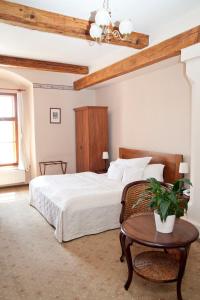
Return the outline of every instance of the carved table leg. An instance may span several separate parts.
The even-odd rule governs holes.
[[[124,257],[125,255],[124,250],[125,240],[126,236],[120,231],[120,240],[122,255],[121,253],[120,261],[123,262],[124,261]]]
[[[61,169],[63,174],[66,174],[67,164],[66,162],[61,162]]]
[[[180,253],[180,257],[178,277],[177,284],[177,299],[179,300],[183,300],[181,292],[181,286],[182,280],[184,273],[187,260],[187,258],[189,251],[189,247],[180,247],[179,249]]]
[[[132,246],[133,241],[129,238],[125,236],[126,237],[122,239],[123,248],[127,263],[128,267],[128,278],[124,286],[124,287],[127,291],[131,283],[133,275],[133,266],[131,253],[130,248],[131,244]]]

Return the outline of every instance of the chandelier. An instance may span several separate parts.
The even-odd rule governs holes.
[[[109,0],[104,0],[103,4],[103,8],[99,9],[97,12],[95,16],[95,23],[92,23],[90,29],[90,35],[95,41],[100,42],[108,42],[112,40],[112,39],[123,40],[128,40],[129,35],[132,33],[133,27],[131,20],[127,19],[124,20],[120,22],[119,27],[120,28],[116,28],[113,24],[111,18],[111,12],[109,4]]]

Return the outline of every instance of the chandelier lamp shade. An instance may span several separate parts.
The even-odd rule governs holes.
[[[129,20],[124,20],[120,22],[119,27],[119,32],[123,35],[127,35],[131,34],[133,29],[133,25],[131,21]]]
[[[102,28],[95,23],[92,23],[90,29],[90,36],[94,39],[100,39],[102,34]]]
[[[109,25],[111,22],[111,18],[110,13],[107,9],[103,8],[103,9],[98,10],[95,17],[95,21],[96,25],[101,26],[109,26]]]
[[[111,18],[111,11],[109,5],[109,0],[104,0],[103,4],[103,8],[99,9],[96,13],[95,18],[95,22],[91,24],[90,29],[90,36],[95,40],[99,42],[104,41],[108,42],[112,39],[125,40],[127,40],[129,35],[131,34],[133,30],[133,26],[132,21],[128,19],[124,20],[122,20],[119,24],[119,28],[116,28],[113,24]]]

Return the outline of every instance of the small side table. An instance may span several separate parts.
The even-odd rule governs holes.
[[[60,161],[43,161],[39,162],[40,173],[41,175],[45,175],[46,173],[46,168],[47,166],[56,165],[60,165],[61,169],[63,174],[66,174],[67,166],[67,162],[62,161],[58,160]]]
[[[168,234],[160,233],[156,231],[154,218],[153,214],[146,214],[142,215],[136,215],[129,218],[121,225],[121,243],[126,259],[128,267],[128,278],[124,286],[127,291],[132,281],[133,271],[143,278],[156,282],[177,282],[177,299],[182,300],[181,289],[181,285],[183,277],[191,243],[198,239],[199,233],[197,229],[190,223],[181,219],[176,220],[173,233]],[[150,251],[142,252],[132,259],[130,247],[134,242],[149,247],[162,249],[162,251]],[[171,254],[167,250],[170,249],[177,249],[180,253],[180,259],[178,260]]]

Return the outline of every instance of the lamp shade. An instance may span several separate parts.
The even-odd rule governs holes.
[[[185,174],[189,173],[189,166],[187,162],[181,162],[179,166],[179,173],[181,174]]]
[[[102,28],[101,28],[97,25],[94,23],[92,23],[90,29],[90,35],[93,39],[97,38],[96,39],[101,37],[102,32]]]
[[[96,14],[95,19],[95,23],[99,26],[108,26],[110,24],[111,20],[111,18],[108,11],[107,10],[103,8],[104,9],[99,9]]]
[[[122,21],[121,21],[119,26],[119,30],[122,35],[131,34],[131,33],[133,30],[133,25],[131,21],[132,20],[124,20]]]
[[[102,159],[108,159],[109,157],[109,156],[108,152],[103,152],[102,157]]]

